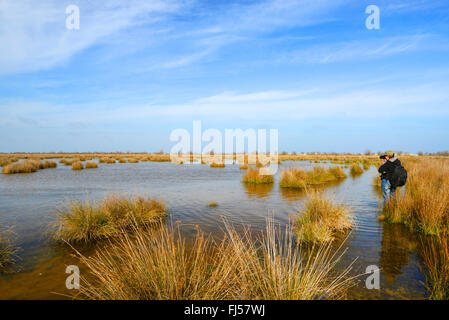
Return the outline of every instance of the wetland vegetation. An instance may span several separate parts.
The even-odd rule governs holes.
[[[65,241],[79,251],[80,259],[90,272],[88,284],[78,298],[108,299],[137,298],[160,299],[216,298],[287,299],[345,298],[353,283],[350,278],[355,274],[335,265],[343,261],[346,266],[351,266],[351,260],[334,256],[336,247],[349,231],[357,232],[360,221],[359,204],[354,207],[337,196],[331,196],[324,188],[339,190],[332,182],[342,183],[346,188],[352,184],[365,183],[376,190],[374,204],[378,207],[380,180],[375,172],[379,163],[377,156],[343,155],[280,154],[278,160],[282,163],[278,174],[270,175],[260,174],[268,170],[255,155],[222,155],[217,163],[217,156],[186,154],[179,163],[195,161],[199,164],[196,170],[210,176],[213,181],[222,177],[219,184],[227,185],[227,176],[240,183],[249,201],[246,210],[257,204],[260,209],[278,192],[282,203],[288,204],[284,210],[289,215],[288,232],[273,231],[273,220],[268,224],[264,234],[250,232],[249,224],[243,229],[225,221],[221,226],[224,234],[213,238],[201,231],[202,221],[188,220],[195,226],[194,233],[186,234],[180,224],[169,223],[166,218],[174,205],[173,215],[180,219],[196,205],[176,207],[168,195],[169,206],[151,196],[144,197],[117,192],[102,198],[87,199],[77,196],[61,205],[54,202],[53,240],[62,245]],[[407,183],[384,208],[364,209],[384,218],[376,222],[379,226],[404,225],[411,238],[418,237],[413,247],[417,254],[426,286],[426,297],[432,299],[448,299],[449,259],[448,241],[449,225],[449,159],[444,156],[404,156],[400,157],[409,174]],[[91,185],[98,189],[98,177],[107,181],[109,174],[125,174],[129,170],[139,169],[136,178],[146,174],[147,179],[162,170],[167,174],[174,170],[172,179],[164,185],[166,189],[191,169],[184,166],[178,167],[163,163],[170,161],[170,154],[87,154],[1,154],[0,159],[4,175],[3,186],[12,182],[20,187],[20,180],[14,179],[14,173],[30,173],[49,168],[57,169],[40,173],[38,177],[54,179],[69,169],[98,168],[90,172],[70,173],[75,177],[96,176],[90,180]],[[222,191],[209,195],[214,201],[199,204],[210,216],[231,210],[240,211],[223,197],[227,192]],[[3,233],[0,237],[0,267],[21,265],[21,261],[14,258],[17,249]],[[95,248],[96,254],[83,256],[82,244],[89,244]],[[151,189],[156,192],[164,180],[159,180]],[[289,238],[287,247],[280,239],[285,235]],[[212,170],[207,167],[226,167],[226,170]],[[314,246],[315,254],[308,255],[310,246]],[[274,251],[277,257],[281,263],[274,263]],[[128,162],[129,166],[111,164]],[[66,166],[57,167],[57,160]],[[106,275],[104,279],[100,278],[100,272]],[[109,287],[103,280],[111,281]],[[368,176],[368,180],[358,176]]]

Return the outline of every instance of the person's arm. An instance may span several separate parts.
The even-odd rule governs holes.
[[[382,174],[386,171],[386,163],[384,160],[384,163],[379,167],[378,172]]]

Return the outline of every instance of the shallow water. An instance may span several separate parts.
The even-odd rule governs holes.
[[[11,273],[0,276],[0,299],[57,299],[66,297],[58,294],[73,294],[65,289],[66,265],[76,264],[76,258],[72,257],[69,250],[53,243],[49,236],[49,227],[54,221],[54,210],[70,199],[100,199],[110,193],[119,193],[157,197],[166,203],[172,221],[181,221],[184,230],[192,233],[196,224],[205,232],[217,233],[222,226],[223,216],[236,225],[249,225],[254,229],[264,229],[267,216],[272,214],[276,222],[285,225],[304,199],[304,193],[279,187],[277,173],[274,185],[247,186],[240,182],[244,171],[237,165],[228,164],[226,168],[214,169],[206,165],[192,164],[178,165],[165,162],[142,162],[135,164],[100,164],[98,169],[74,171],[70,167],[59,164],[58,168],[42,170],[32,174],[16,175],[0,175],[0,225],[2,229],[13,229],[15,242],[20,247],[19,258]],[[336,199],[348,204],[354,209],[355,227],[344,244],[345,250],[343,265],[355,260],[353,274],[363,274],[367,266],[375,265],[381,268],[381,279],[380,290],[369,290],[365,288],[366,276],[360,277],[358,286],[350,290],[349,299],[425,299],[426,292],[417,251],[417,235],[398,225],[386,225],[377,221],[379,196],[372,184],[372,180],[377,168],[372,167],[359,177],[349,177],[343,181],[327,186],[326,190],[335,195]],[[308,161],[286,161],[280,167],[297,165],[310,166]],[[212,208],[208,207],[209,201],[216,201],[219,206]]]

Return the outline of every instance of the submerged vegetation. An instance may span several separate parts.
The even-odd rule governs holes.
[[[257,184],[268,184],[273,183],[273,175],[268,173],[267,171],[265,175],[263,171],[263,168],[257,168],[259,169],[253,168],[249,168],[246,173],[243,177],[242,182],[246,183]]]
[[[8,265],[14,262],[13,257],[13,256],[16,251],[10,242],[5,234],[0,233],[0,272]]]
[[[220,241],[215,241],[198,230],[191,246],[187,245],[178,227],[168,227],[164,225],[156,230],[134,227],[132,233],[123,232],[110,247],[98,250],[96,254],[90,257],[81,256],[82,261],[91,273],[85,280],[78,297],[89,299],[125,300],[132,299],[194,300],[207,299],[280,299],[292,300],[309,299],[336,299],[343,298],[347,289],[355,283],[349,276],[350,266],[338,273],[334,271],[342,255],[334,253],[329,245],[324,245],[313,248],[307,257],[299,246],[295,246],[291,230],[287,231],[284,239],[272,222],[268,222],[266,230],[256,241],[247,230],[240,234],[226,222],[225,227],[225,237]]]
[[[294,222],[296,233],[299,241],[304,242],[329,242],[333,240],[337,232],[345,231],[351,229],[353,225],[353,221],[350,215],[351,211],[348,206],[336,203],[333,199],[321,192],[316,191],[312,191],[308,193],[303,209],[299,211],[299,215]]]
[[[297,188],[305,188],[308,186],[319,185],[346,178],[346,175],[341,167],[334,167],[326,168],[315,166],[310,170],[306,170],[301,168],[293,167],[284,169],[281,173],[280,187]]]
[[[210,201],[208,204],[209,207],[217,207],[218,205],[219,204],[215,201]]]
[[[56,211],[57,221],[57,230],[55,236],[56,240],[62,240],[70,242],[87,242],[111,237],[116,235],[125,228],[135,224],[139,226],[151,224],[159,222],[166,214],[166,210],[162,201],[138,197],[129,199],[121,196],[112,195],[99,202],[92,202],[88,200],[84,202],[77,200],[73,200],[65,207]]]

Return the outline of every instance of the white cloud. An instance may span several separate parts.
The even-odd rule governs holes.
[[[217,52],[221,48],[264,32],[275,30],[281,27],[306,26],[333,20],[332,10],[347,2],[347,0],[267,0],[249,4],[245,3],[215,3],[218,12],[211,12],[201,1],[189,0],[116,0],[100,1],[78,0],[69,1],[51,0],[34,1],[30,0],[3,0],[0,4],[0,75],[24,72],[31,72],[63,64],[75,55],[92,46],[107,41],[122,54],[131,48],[141,49],[153,41],[161,46],[166,55],[165,60],[155,59],[153,68],[172,68],[184,66],[198,62]],[[81,17],[81,26],[79,30],[67,30],[65,26],[66,6],[73,3],[79,6]],[[145,27],[145,35],[138,44],[124,31],[151,23],[155,27],[149,28]],[[168,49],[181,39],[178,51],[174,54]],[[166,36],[151,35],[157,29],[165,29]],[[166,48],[162,45],[167,42],[172,43]]]
[[[186,119],[218,119],[232,122],[237,119],[250,122],[293,121],[302,119],[343,117],[349,120],[364,119],[372,119],[376,121],[396,116],[412,117],[417,116],[449,116],[449,111],[445,105],[449,98],[449,86],[445,84],[426,83],[426,84],[405,87],[384,85],[375,88],[355,89],[348,88],[336,90],[332,87],[306,90],[276,91],[267,91],[244,93],[233,93],[229,92],[172,105],[136,105],[112,106],[108,104],[96,103],[87,105],[69,106],[46,105],[42,103],[29,103],[23,102],[19,105],[12,103],[5,103],[1,106],[3,117],[0,121],[2,125],[13,125],[24,126],[24,119],[33,119],[35,124],[44,127],[68,127],[72,123],[81,123],[86,125],[95,126],[109,123],[114,124],[130,125],[134,121],[162,121]]]
[[[79,30],[68,30],[65,25],[66,15],[65,10],[67,5],[72,4],[65,1],[50,0],[42,1],[23,0],[19,1],[10,0],[0,2],[0,74],[35,71],[44,68],[52,67],[66,61],[71,57],[108,36],[132,26],[161,19],[164,14],[178,10],[180,6],[177,2],[157,0],[145,1],[132,0],[124,2],[115,0],[101,1],[73,1],[80,7],[81,25]]]
[[[429,34],[417,34],[408,36],[382,38],[358,40],[348,42],[330,43],[313,46],[306,49],[293,52],[287,54],[278,59],[278,63],[311,63],[322,64],[339,62],[344,61],[352,61],[368,59],[375,59],[398,54],[419,50],[431,50],[436,49],[440,50],[447,46],[447,42],[444,38],[439,40],[437,36]]]

